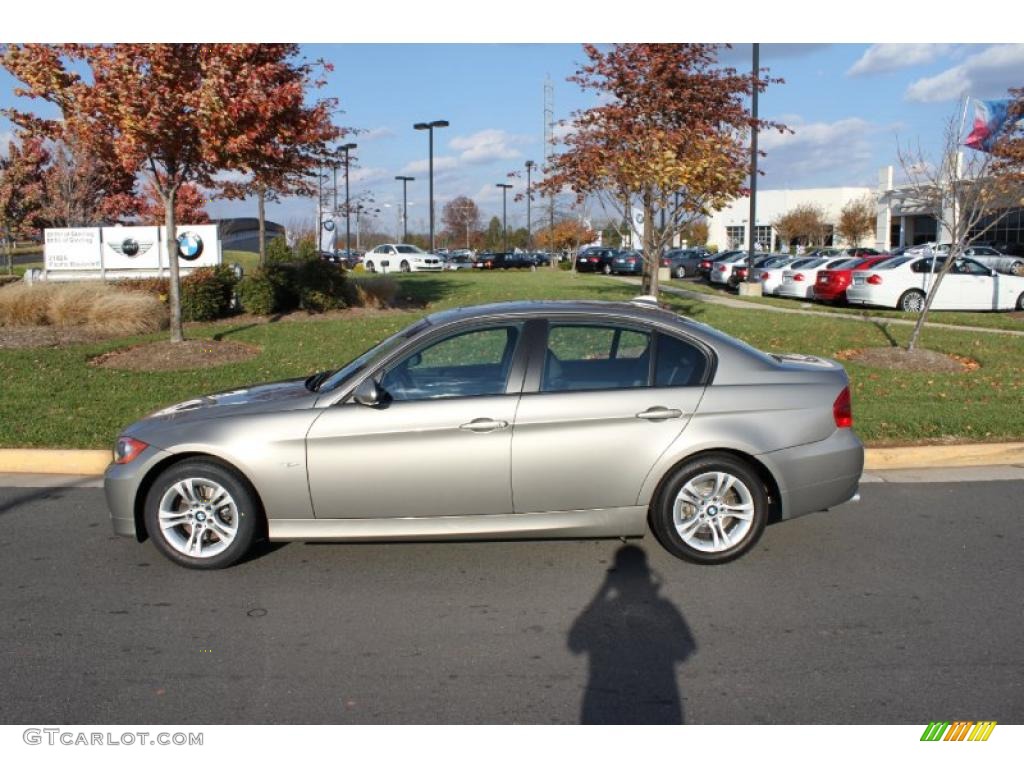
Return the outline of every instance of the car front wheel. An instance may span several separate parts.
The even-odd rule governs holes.
[[[400,271],[408,273],[412,270],[408,261],[402,261],[400,265]]]
[[[1014,261],[1011,265],[1009,270],[1012,275],[1017,276],[1024,276],[1024,261]]]
[[[375,266],[373,262],[371,261],[372,262],[367,262],[365,263],[365,267],[366,271],[371,272],[375,272]]]
[[[902,311],[910,313],[919,313],[923,311],[925,303],[925,296],[921,291],[915,290],[908,290],[899,298],[899,307]]]
[[[1024,312],[1024,291],[1018,297],[1016,304],[1016,311]]]
[[[177,564],[194,569],[217,569],[232,565],[246,554],[256,537],[260,514],[251,489],[234,472],[215,462],[206,460],[188,460],[169,467],[159,476],[150,489],[145,500],[144,514],[147,531],[162,554]]]
[[[718,564],[728,562],[742,556],[754,546],[763,532],[768,516],[768,495],[759,477],[745,462],[726,454],[709,454],[688,462],[674,472],[664,484],[651,510],[650,522],[655,535],[668,552],[679,558],[700,564]]]

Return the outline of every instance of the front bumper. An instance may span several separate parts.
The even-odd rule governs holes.
[[[135,515],[136,500],[142,483],[153,467],[173,455],[168,452],[150,445],[132,462],[122,465],[111,463],[107,468],[104,475],[104,490],[111,516],[111,521],[114,533],[118,535],[138,537],[139,533],[136,528]]]

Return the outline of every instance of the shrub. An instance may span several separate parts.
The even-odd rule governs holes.
[[[344,272],[335,265],[316,258],[297,263],[295,270],[296,285],[300,307],[309,311],[320,312],[345,306],[345,286],[346,280]]]
[[[156,297],[162,302],[167,303],[169,299],[169,278],[163,277],[156,278],[137,278],[118,280],[109,284],[120,290],[131,292],[145,293]]]
[[[212,268],[200,268],[193,271],[181,281],[181,305],[183,321],[207,321],[226,316],[230,312],[233,295],[237,282],[234,272],[228,267],[224,265]]]
[[[100,283],[46,283],[37,285],[22,284],[5,289],[0,295],[0,325],[15,326],[84,326],[120,334],[147,333],[165,328],[168,321],[166,309],[155,296],[142,293],[128,292]]]
[[[273,239],[267,244],[266,251],[266,259],[269,265],[271,263],[289,262],[294,259],[294,254],[282,235]]]
[[[399,285],[393,278],[386,276],[380,277],[351,279],[347,281],[346,290],[346,303],[350,306],[355,306],[379,309],[387,308],[393,305],[398,292]]]
[[[6,285],[16,283],[22,279],[16,275],[0,275],[0,287]]]
[[[271,315],[276,311],[275,288],[267,269],[257,268],[240,282],[238,292],[242,307],[247,311],[256,315]]]
[[[294,250],[296,260],[302,261],[319,260],[319,255],[315,240],[313,236],[305,236],[298,241]]]

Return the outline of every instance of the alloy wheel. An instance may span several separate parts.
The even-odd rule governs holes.
[[[674,502],[672,518],[676,531],[685,544],[700,552],[717,553],[730,549],[745,540],[753,528],[754,518],[754,498],[746,484],[739,478],[727,472],[712,471],[699,474],[684,484],[678,493]]]
[[[176,482],[167,489],[159,502],[158,517],[162,537],[176,551],[189,557],[202,558],[214,557],[228,548],[238,534],[239,516],[236,502],[225,488],[217,482],[208,478],[190,477]]]

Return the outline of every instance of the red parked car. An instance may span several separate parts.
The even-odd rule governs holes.
[[[891,257],[888,253],[858,258],[854,258],[841,263],[830,269],[819,270],[813,290],[814,298],[819,301],[834,303],[845,303],[845,293],[852,281],[852,273],[856,271],[870,269],[880,262]]]

